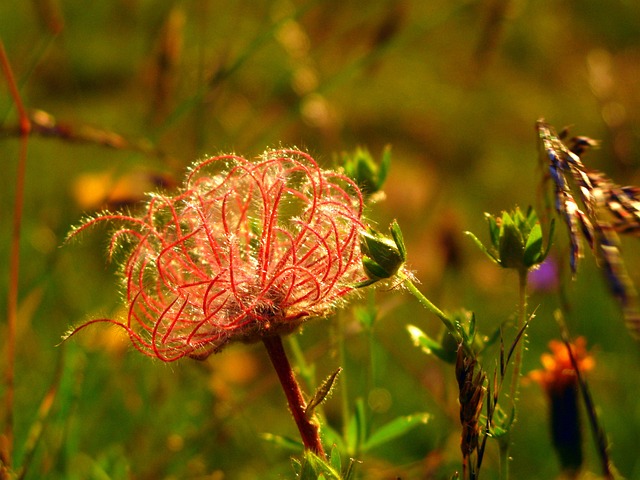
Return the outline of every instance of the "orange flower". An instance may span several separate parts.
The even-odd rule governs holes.
[[[530,372],[530,378],[538,383],[549,393],[561,391],[567,388],[571,388],[577,384],[576,373],[572,364],[567,348],[563,342],[556,340],[549,341],[549,348],[552,353],[546,353],[542,354],[541,359],[544,369]],[[594,358],[586,351],[586,339],[583,337],[579,337],[575,341],[571,348],[574,357],[577,362],[580,372],[584,373],[592,370],[595,365]]]
[[[541,356],[544,369],[531,372],[529,377],[542,386],[546,393],[549,401],[549,411],[550,431],[553,444],[561,464],[563,471],[573,478],[577,475],[583,462],[582,445],[582,434],[578,401],[578,379],[566,345],[559,341],[553,340],[548,344],[552,354],[546,353]],[[581,374],[593,369],[595,365],[594,358],[586,351],[586,340],[580,336],[570,348]]]

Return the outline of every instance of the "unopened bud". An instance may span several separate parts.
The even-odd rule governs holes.
[[[375,281],[390,278],[396,275],[406,260],[406,250],[400,228],[395,220],[390,227],[392,239],[370,228],[363,232],[360,237],[360,244],[362,255],[362,259],[364,270],[370,280]]]
[[[387,176],[391,161],[391,150],[388,145],[384,150],[380,163],[376,163],[368,150],[362,148],[358,148],[352,153],[346,153],[342,155],[342,164],[345,171],[346,175],[356,182],[365,197],[369,197],[381,191]]]
[[[543,243],[542,229],[534,209],[529,209],[525,216],[520,209],[516,207],[515,211],[502,213],[501,217],[486,214],[489,225],[489,230],[492,246],[491,250],[487,249],[473,234],[467,232],[484,252],[496,263],[505,268],[510,268],[522,271],[527,270],[543,262],[548,253],[549,243],[553,233],[553,224],[552,224],[546,248]]]

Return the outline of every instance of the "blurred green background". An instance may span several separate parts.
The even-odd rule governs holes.
[[[463,234],[466,229],[487,240],[485,213],[537,204],[542,173],[538,161],[534,123],[539,118],[603,142],[585,161],[625,184],[640,184],[640,4],[634,1],[531,2],[516,0],[367,2],[323,1],[150,1],[8,0],[0,3],[0,34],[28,109],[38,110],[45,135],[34,134],[29,142],[22,238],[16,378],[16,464],[21,464],[25,442],[42,398],[61,368],[61,385],[26,478],[79,479],[240,479],[293,477],[288,452],[260,437],[261,432],[297,436],[276,379],[260,346],[233,346],[203,363],[185,360],[168,366],[133,352],[117,331],[98,325],[59,346],[60,338],[72,326],[93,318],[122,315],[115,268],[106,261],[107,232],[97,229],[79,242],[63,243],[72,225],[103,208],[129,204],[157,184],[175,185],[193,160],[226,151],[252,157],[275,145],[299,146],[328,166],[339,153],[364,145],[378,158],[386,144],[392,145],[393,165],[385,189],[387,198],[372,207],[369,216],[382,229],[397,217],[408,243],[410,266],[428,297],[445,309],[467,308],[476,312],[480,328],[487,333],[516,315],[517,277],[490,264]],[[366,379],[370,345],[346,310],[349,395],[367,399],[374,427],[397,416],[425,411],[434,414],[430,423],[362,458],[362,478],[446,478],[459,468],[457,392],[452,369],[415,349],[404,327],[410,322],[435,335],[439,323],[402,290],[378,290],[379,314],[372,339],[377,368],[372,383]],[[612,458],[625,478],[640,478],[639,345],[630,338],[589,254],[576,281],[565,284],[571,310],[566,318],[574,335],[585,335],[597,361],[589,382],[612,445]],[[555,478],[559,472],[546,427],[546,402],[539,386],[524,382],[512,454],[512,478]],[[18,148],[15,110],[3,80],[1,93],[3,181],[0,197],[2,292],[6,292]],[[559,304],[557,293],[533,292],[529,305],[537,311],[529,332],[524,372],[537,368],[549,340],[560,336],[551,314]],[[335,320],[312,321],[299,338],[308,360],[317,364],[319,379],[339,366],[332,332]],[[633,238],[624,240],[626,265],[639,282],[640,244]],[[567,278],[566,229],[560,224],[553,252]],[[327,417],[340,428],[340,386],[326,407]],[[591,439],[585,429],[586,472],[600,471]],[[482,477],[497,478],[497,453],[490,443]],[[1,310],[6,312],[6,295],[0,295]]]

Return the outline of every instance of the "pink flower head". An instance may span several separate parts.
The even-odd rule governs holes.
[[[362,269],[359,237],[363,227],[361,218],[363,205],[361,192],[353,182],[339,173],[321,170],[308,154],[295,150],[266,151],[256,162],[232,155],[214,157],[197,164],[191,169],[181,193],[175,196],[153,195],[143,216],[103,215],[82,225],[78,231],[100,221],[115,221],[123,225],[112,235],[110,253],[125,239],[132,245],[120,271],[126,287],[127,322],[108,319],[93,320],[75,330],[99,321],[107,321],[125,327],[136,349],[167,362],[186,356],[203,359],[233,341],[254,342],[266,336],[290,333],[309,318],[327,315],[336,303],[366,277]]]

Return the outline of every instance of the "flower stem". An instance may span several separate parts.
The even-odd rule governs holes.
[[[305,412],[306,404],[292,368],[287,356],[280,336],[275,335],[262,338],[271,361],[277,374],[288,402],[288,406],[300,433],[305,448],[311,451],[322,458],[326,457],[320,438],[318,425],[311,421],[307,416]]]
[[[420,303],[424,307],[439,318],[449,333],[451,334],[458,344],[461,344],[466,353],[473,356],[471,349],[468,344],[464,342],[458,330],[451,319],[428,299],[422,293],[415,285],[412,281],[404,272],[399,272],[398,276],[403,282],[409,291]]]
[[[499,441],[499,455],[500,462],[499,480],[509,480],[509,447],[510,441],[507,433],[507,437],[506,441]]]
[[[343,429],[342,433],[344,438],[347,438],[351,415],[350,414],[350,402],[347,378],[344,373],[342,377],[341,382],[341,409]],[[337,337],[338,353],[340,361],[340,365],[344,368],[347,364],[345,337],[345,324],[343,316],[339,312],[337,315]]]
[[[519,389],[520,378],[520,374],[522,363],[524,340],[524,336],[523,334],[516,347],[513,368],[510,392],[512,402],[515,404]],[[525,324],[527,315],[527,282],[528,270],[523,270],[519,272],[519,307],[517,329],[517,333],[521,330]]]
[[[520,338],[515,348],[515,354],[514,358],[510,389],[510,397],[514,411],[512,417],[511,426],[516,422],[516,403],[519,390],[522,362],[524,343],[524,333]],[[525,325],[527,314],[527,286],[528,270],[524,269],[519,272],[519,285],[518,322],[515,330],[519,333]],[[499,443],[500,453],[500,480],[506,480],[509,478],[509,468],[510,432],[507,432],[501,439]]]

